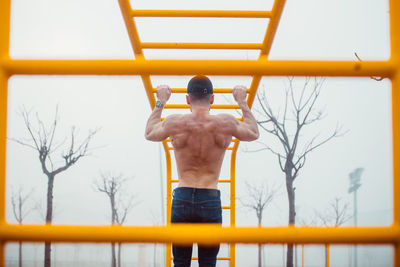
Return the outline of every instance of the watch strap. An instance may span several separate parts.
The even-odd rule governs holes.
[[[156,103],[155,107],[156,106],[158,108],[163,108],[164,106],[164,104],[159,100],[157,100]]]

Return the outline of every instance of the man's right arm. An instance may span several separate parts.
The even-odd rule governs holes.
[[[161,117],[162,111],[164,106],[168,100],[171,94],[171,88],[166,85],[162,85],[157,87],[157,99],[161,102],[161,106],[155,107],[147,122],[145,133],[145,139],[152,141],[162,141],[167,138],[169,134],[168,129],[166,126],[171,119],[167,117],[164,121],[161,121]]]
[[[243,121],[239,121],[235,119],[235,124],[233,136],[242,141],[252,141],[258,139],[259,133],[257,122],[246,102],[246,87],[242,86],[235,86],[232,92],[235,100],[241,108],[243,116]]]

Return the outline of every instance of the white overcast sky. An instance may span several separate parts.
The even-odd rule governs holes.
[[[128,225],[152,225],[161,221],[160,208],[159,145],[144,140],[144,126],[151,111],[140,76],[90,76],[81,77],[61,76],[14,76],[9,83],[8,118],[8,136],[14,138],[26,138],[28,134],[17,111],[23,106],[38,113],[45,122],[51,122],[57,103],[59,108],[58,140],[62,140],[74,124],[83,138],[89,129],[101,127],[101,131],[94,137],[92,145],[99,148],[65,172],[55,178],[55,224],[109,224],[109,209],[106,197],[94,191],[92,184],[101,171],[115,171],[134,178],[127,191],[137,194],[138,204],[128,218]],[[352,204],[352,199],[347,192],[349,185],[348,174],[359,166],[365,168],[359,193],[359,221],[361,225],[389,225],[392,220],[392,168],[391,87],[388,79],[378,82],[368,78],[328,78],[325,83],[318,105],[327,115],[325,119],[305,132],[302,137],[307,140],[317,134],[324,138],[339,123],[348,131],[345,136],[335,139],[311,154],[295,185],[298,218],[309,220],[315,210],[324,210],[336,196]],[[12,4],[10,54],[12,58],[41,59],[134,59],[133,54],[119,8],[116,0],[13,0]],[[388,2],[375,0],[306,0],[302,1],[288,0],[276,36],[269,59],[355,60],[354,51],[364,60],[386,60],[390,57]],[[267,23],[267,19],[243,19],[137,18],[136,21],[141,41],[184,42],[262,42]],[[35,151],[10,141],[7,144],[7,199],[10,200],[10,188],[23,184],[26,191],[34,187],[36,199],[45,200],[46,178],[42,173]],[[246,153],[242,148],[257,149],[257,144],[241,144],[237,159],[237,196],[245,195],[244,181],[284,184],[284,177],[278,166],[277,160],[270,152]],[[133,9],[179,9],[270,10],[273,1],[191,1],[131,0]],[[258,53],[250,51],[145,50],[145,56],[150,59],[180,58],[211,59],[257,59]],[[287,221],[287,197],[283,186],[282,193],[266,211],[264,225],[285,225]],[[259,88],[266,88],[270,103],[278,109],[282,102],[280,93],[285,89],[286,78],[264,77]],[[250,77],[211,77],[215,87],[231,87],[237,84],[250,85]],[[185,87],[190,77],[186,76],[172,77],[152,76],[153,86],[166,83],[173,87]],[[237,211],[237,225],[256,225],[256,215],[238,206]],[[220,178],[228,178],[230,156],[228,151]],[[229,191],[226,185],[222,185],[224,205],[228,204]],[[261,140],[274,146],[274,140],[262,131]],[[41,219],[33,213],[26,222],[41,223]],[[182,103],[183,99],[181,95],[172,97],[172,103]],[[7,220],[14,222],[9,203],[7,213]],[[219,103],[226,103],[225,99],[218,97]],[[226,210],[224,220],[229,221]]]

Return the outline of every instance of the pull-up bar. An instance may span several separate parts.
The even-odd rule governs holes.
[[[245,61],[241,60],[146,60],[142,59],[128,60],[15,60],[10,59],[2,61],[4,69],[8,75],[18,74],[35,75],[151,75],[195,75],[199,74],[214,75],[233,75],[250,76],[254,75],[267,76],[348,76],[369,77],[374,76],[387,77],[391,77],[395,74],[396,66],[394,62],[372,61],[355,62],[351,61],[293,61],[249,60]]]
[[[267,11],[237,11],[233,10],[229,11],[225,10],[131,10],[131,16],[134,17],[198,17],[229,18],[271,18],[271,12]]]

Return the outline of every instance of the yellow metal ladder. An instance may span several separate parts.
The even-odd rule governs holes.
[[[284,6],[286,0],[276,0],[271,11],[236,11],[214,10],[136,10],[132,9],[129,0],[119,0],[119,3],[134,54],[136,58],[144,58],[143,49],[255,49],[260,51],[260,59],[267,60]],[[177,42],[169,43],[141,42],[135,22],[135,17],[199,17],[203,18],[207,17],[230,18],[269,18],[268,26],[262,43],[181,43]],[[236,155],[239,143],[239,139],[232,139],[233,145],[227,148],[231,151],[230,179],[219,180],[219,183],[230,183],[230,205],[221,207],[230,211],[230,226],[235,226],[236,209],[235,196],[235,177]],[[171,209],[171,201],[172,183],[177,183],[179,179],[172,179],[171,174],[171,155],[170,151],[174,149],[170,144],[170,140],[168,139],[163,142],[166,157],[167,177],[167,225],[170,225]],[[141,75],[151,108],[153,109],[155,105],[155,98],[154,94],[156,90],[153,86],[149,75]],[[248,92],[247,102],[250,108],[252,105],[262,76],[254,75]],[[235,243],[229,245],[230,257],[217,257],[217,260],[229,260],[232,267],[235,266]],[[210,108],[217,109],[238,109],[239,105],[219,104],[213,104]],[[188,104],[166,104],[164,108],[169,109],[189,108]],[[166,266],[171,266],[171,245],[168,243],[166,254]],[[215,88],[213,93],[231,93],[233,89],[221,88]],[[172,93],[186,93],[186,88],[173,88]],[[200,74],[208,74],[206,73],[197,73]],[[196,257],[191,258],[196,260]]]

